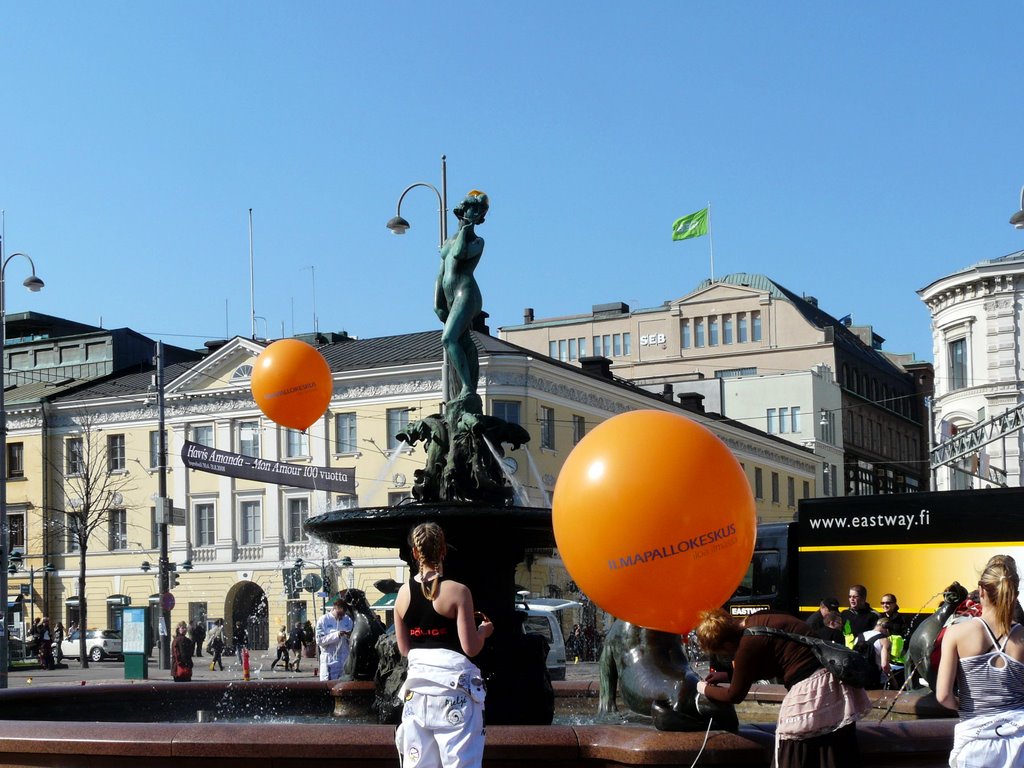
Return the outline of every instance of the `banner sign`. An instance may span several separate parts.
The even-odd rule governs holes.
[[[215,449],[186,440],[180,455],[186,468],[262,482],[350,494],[355,494],[355,468],[322,467],[308,466],[258,458]]]

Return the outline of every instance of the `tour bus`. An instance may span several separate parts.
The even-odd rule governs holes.
[[[801,500],[796,521],[759,525],[754,554],[745,579],[726,606],[735,615],[743,615],[767,608],[803,617],[818,608],[822,598],[837,597],[842,611],[846,606],[849,586],[860,583],[868,589],[868,602],[877,610],[881,595],[895,593],[901,612],[909,617],[933,612],[941,601],[943,590],[955,580],[972,591],[985,564],[993,554],[1010,554],[1024,567],[1024,488],[995,489],[809,499]]]

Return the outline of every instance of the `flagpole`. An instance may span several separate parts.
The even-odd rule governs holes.
[[[712,284],[715,280],[714,271],[713,240],[711,208],[711,204],[709,200],[708,205],[708,230],[710,254],[710,260],[711,280]]]

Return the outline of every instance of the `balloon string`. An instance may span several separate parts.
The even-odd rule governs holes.
[[[708,740],[713,721],[713,718],[709,717],[709,721],[707,730],[702,744],[690,768],[694,768],[697,764],[700,757],[703,752]]]

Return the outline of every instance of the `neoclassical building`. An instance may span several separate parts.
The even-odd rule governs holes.
[[[933,411],[934,440],[937,445],[989,423],[988,435],[973,442],[976,450],[934,471],[937,490],[1002,485],[1021,487],[1023,434],[1020,428],[1005,430],[998,421],[1008,414],[1014,414],[1024,402],[1024,364],[1022,318],[1024,311],[1024,250],[987,260],[939,278],[917,292],[931,314],[935,379]]]
[[[159,425],[163,420],[169,457],[163,477],[176,515],[169,534],[169,560],[176,565],[172,622],[222,619],[246,624],[252,648],[267,648],[279,625],[318,617],[330,595],[346,586],[363,589],[372,603],[385,597],[375,583],[409,576],[396,551],[329,546],[308,537],[303,527],[307,517],[333,508],[394,504],[410,495],[414,471],[423,465],[423,453],[405,451],[395,436],[411,421],[438,411],[441,397],[441,331],[365,339],[321,335],[314,339],[333,372],[333,394],[327,412],[304,433],[282,427],[263,417],[249,392],[253,363],[267,343],[238,337],[208,346],[206,354],[166,365],[162,414],[150,363],[65,385],[45,397],[23,398],[9,415],[10,441],[22,446],[24,479],[10,500],[24,511],[23,544],[26,570],[12,576],[12,587],[33,578],[32,600],[7,612],[15,627],[33,612],[72,621],[80,611],[78,571],[82,558],[74,536],[75,515],[87,507],[96,522],[85,556],[88,625],[118,627],[124,606],[149,606],[155,623],[159,598],[156,571],[160,543],[156,501],[161,477]],[[474,335],[480,358],[479,392],[487,412],[521,424],[532,436],[528,447],[509,453],[506,463],[523,505],[548,505],[562,464],[574,445],[601,421],[632,409],[651,408],[682,413],[707,426],[735,452],[754,491],[761,520],[791,519],[799,499],[817,495],[817,461],[810,450],[744,424],[693,408],[617,379],[600,363],[587,371],[479,332]],[[554,550],[531,553],[518,576],[519,583],[536,592],[573,591]],[[259,458],[256,473],[210,472],[204,466],[233,457]],[[331,479],[310,484],[288,479],[300,476]],[[327,577],[327,587],[318,587],[309,577]],[[96,467],[95,485],[82,483]],[[54,572],[39,572],[44,563],[53,564]]]

